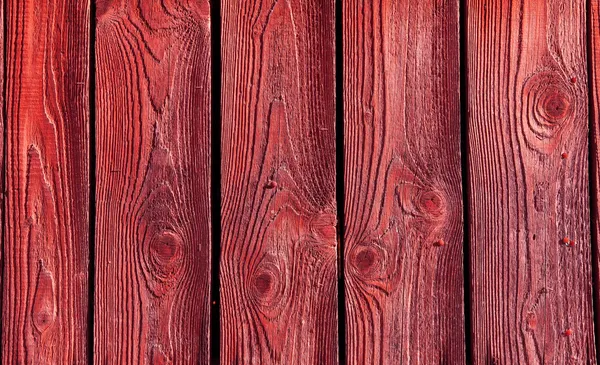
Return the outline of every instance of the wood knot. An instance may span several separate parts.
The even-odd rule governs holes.
[[[262,273],[256,277],[254,284],[256,291],[261,295],[266,295],[271,289],[272,284],[273,280],[273,276],[269,273]]]
[[[421,211],[425,214],[434,218],[439,218],[444,214],[445,210],[445,205],[444,201],[442,197],[438,192],[432,190],[430,191],[426,191],[420,194],[419,199],[419,206]]]
[[[401,208],[406,214],[419,218],[424,222],[440,221],[446,214],[446,200],[440,191],[429,187],[407,183],[403,183],[398,186],[396,190]]]
[[[54,322],[56,317],[54,280],[52,273],[45,268],[41,262],[36,285],[32,311],[32,321],[35,328],[41,333],[45,332]]]
[[[559,89],[551,89],[546,91],[545,95],[543,96],[542,107],[542,114],[547,121],[552,123],[558,122],[566,118],[571,111],[571,103],[568,95],[563,92]]]
[[[166,230],[158,232],[152,236],[148,245],[148,269],[145,273],[153,292],[157,296],[163,296],[176,283],[183,266],[184,256],[183,242],[181,238],[176,232]]]
[[[275,308],[284,296],[285,286],[285,280],[283,276],[285,269],[280,267],[276,262],[276,258],[268,254],[262,261],[251,275],[248,282],[249,286],[249,293],[254,302],[259,306],[261,311],[265,314],[269,313],[270,309]]]
[[[363,243],[358,245],[351,251],[349,260],[352,270],[363,279],[371,279],[378,278],[381,274],[383,270],[385,261],[385,253],[382,247],[378,244],[377,240],[369,243]]]
[[[181,251],[182,242],[178,235],[172,232],[162,232],[161,234],[157,235],[155,239],[151,241],[150,250],[153,259],[162,266],[166,266],[171,264],[179,258]]]
[[[355,265],[358,270],[362,273],[368,273],[372,267],[375,262],[375,257],[376,255],[373,249],[367,248],[359,251],[355,259]]]
[[[573,84],[561,73],[551,70],[535,73],[524,82],[520,113],[523,121],[523,132],[529,145],[535,150],[544,154],[549,154],[558,144],[559,140],[558,136],[562,129],[570,125],[570,121],[574,118],[575,109],[574,100],[575,90]]]

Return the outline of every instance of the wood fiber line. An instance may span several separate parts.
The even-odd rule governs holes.
[[[463,219],[460,165],[459,36],[458,1],[377,1],[352,0],[343,2],[344,27],[343,36],[345,126],[344,141],[345,163],[345,260],[348,364],[389,364],[393,363],[454,364],[465,363],[463,291]]]
[[[209,1],[203,0],[149,1],[114,0],[97,2],[96,74],[97,158],[96,281],[94,351],[96,364],[126,364],[209,363],[210,248],[210,110],[211,101],[210,24]]]
[[[469,115],[468,119],[470,224],[474,364],[596,364],[592,304],[588,179],[588,113],[585,28],[586,6],[584,0],[481,1],[467,0],[467,59]]]
[[[60,0],[6,0],[6,114],[7,152],[5,208],[2,332],[2,364],[77,364],[86,362],[88,343],[87,328],[88,324],[89,182],[89,57],[90,5],[88,1]]]
[[[221,302],[221,364],[334,364],[338,363],[337,318],[337,276],[335,133],[334,0],[222,0],[222,211]]]

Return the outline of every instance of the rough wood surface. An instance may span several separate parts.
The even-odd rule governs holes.
[[[470,195],[470,226],[474,363],[479,364],[572,364],[595,363],[592,304],[588,178],[588,117],[586,55],[586,6],[583,0],[486,1],[467,0],[467,59],[469,116],[468,120]]]
[[[2,364],[73,364],[85,362],[88,343],[87,329],[88,310],[89,128],[89,57],[90,5],[88,1],[59,0],[6,0],[6,144],[7,154],[5,216],[2,328]]]
[[[97,1],[96,81],[97,182],[95,336],[94,351],[96,364],[126,364],[208,363],[210,271],[210,18],[208,1],[150,1]]]
[[[221,5],[222,28],[222,201],[221,316],[221,364],[336,364],[338,360],[337,309],[337,254],[336,227],[334,13],[334,0],[222,0]]]
[[[460,164],[459,40],[458,1],[377,1],[352,0],[343,2],[345,138],[345,253],[347,352],[348,364],[389,364],[394,363],[453,364],[465,363],[463,272],[463,227]]]

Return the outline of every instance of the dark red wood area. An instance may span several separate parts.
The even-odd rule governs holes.
[[[459,35],[459,1],[385,1],[379,2],[352,0],[343,2],[344,116],[345,192],[345,211],[346,339],[348,362],[352,364],[383,363],[465,364],[463,272],[463,219],[460,164]]]
[[[95,265],[96,277],[94,311],[94,362],[98,364],[134,364],[207,363],[209,351],[210,265],[211,236],[210,221],[210,119],[211,91],[210,14],[208,1],[112,1],[97,3],[95,56],[96,70],[96,190]]]
[[[592,300],[590,209],[588,169],[588,96],[586,46],[586,9],[584,1],[561,1],[493,2],[469,0],[467,4],[467,59],[466,70],[468,78],[468,144],[465,148],[468,154],[470,231],[471,290],[473,327],[471,336],[475,363],[550,363],[554,364],[595,363],[594,330]]]
[[[2,364],[68,364],[85,362],[90,344],[88,340],[89,280],[89,215],[90,193],[89,185],[90,111],[89,97],[90,93],[90,6],[83,1],[41,1],[4,0],[3,32],[4,44],[3,156],[2,171],[4,189],[3,198],[2,348]]]
[[[0,0],[0,241],[0,363],[5,364],[547,364],[596,364],[600,329],[600,4],[594,0]]]
[[[330,0],[291,0],[267,1],[223,0],[221,4],[222,27],[221,48],[222,63],[221,214],[221,260],[220,271],[221,305],[221,364],[338,364],[338,313],[336,211],[336,169],[334,1]]]

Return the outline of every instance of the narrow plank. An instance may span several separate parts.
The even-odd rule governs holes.
[[[343,2],[344,71],[345,234],[345,264],[347,328],[347,355],[349,364],[386,364],[390,363],[465,364],[463,270],[463,219],[460,165],[459,36],[458,1],[379,1],[351,0]]]
[[[334,17],[334,0],[222,0],[222,183],[221,330],[221,364],[334,364],[338,363],[337,306],[337,254],[336,225]]]
[[[97,151],[96,280],[94,343],[95,363],[100,364],[124,364],[209,363],[210,263],[210,14],[208,0],[149,1],[97,1],[96,76]]]
[[[591,181],[592,215],[592,234],[595,241],[595,260],[592,264],[596,267],[594,281],[595,306],[596,320],[596,336],[600,328],[598,328],[600,317],[600,249],[598,245],[600,241],[600,198],[600,87],[600,3],[592,0],[589,4],[589,30],[588,34],[589,40],[589,58],[591,61],[589,72],[591,84],[590,85],[590,105],[591,121],[590,125],[591,131],[590,152],[591,166],[590,177]],[[598,337],[595,342],[598,344]]]
[[[62,0],[35,1],[31,0],[6,0],[6,110],[7,156],[5,213],[2,330],[2,364],[66,364],[85,363],[89,339],[87,335],[88,319],[89,195],[89,66],[90,5],[88,1]]]
[[[584,0],[537,0],[520,2],[467,0],[467,60],[469,111],[468,130],[469,148],[471,260],[474,363],[525,364],[542,363],[549,364],[596,363],[594,340],[592,304],[588,178],[588,117],[586,51],[586,5]],[[574,243],[563,244],[565,236]]]

